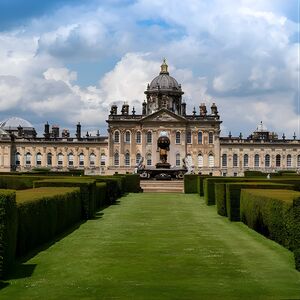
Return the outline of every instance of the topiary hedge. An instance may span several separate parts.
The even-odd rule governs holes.
[[[227,216],[226,199],[226,183],[216,183],[214,184],[215,190],[215,200],[217,209],[217,213],[222,216]]]
[[[184,177],[184,193],[190,194],[191,193],[199,193],[199,175],[191,174],[185,174]]]
[[[245,178],[239,177],[223,177],[219,176],[221,177],[213,177],[205,178],[204,181],[203,185],[204,193],[204,199],[206,204],[209,205],[214,205],[216,204],[215,191],[215,183],[219,183],[236,182],[240,182],[245,180]],[[250,180],[254,180],[252,179],[247,179]]]
[[[300,271],[300,194],[298,191],[276,190],[243,190],[241,194],[241,207],[240,213],[241,219],[246,225],[269,238],[279,243],[290,250],[294,251],[295,263],[296,269]]]
[[[97,195],[96,194],[96,181],[88,178],[68,178],[58,179],[49,179],[37,181],[33,184],[35,188],[42,187],[80,187],[80,191],[82,204],[82,219],[88,219],[93,218],[96,210]]]
[[[18,257],[26,255],[29,251],[42,244],[54,238],[57,234],[61,233],[72,225],[80,221],[82,216],[81,200],[79,188],[57,187],[44,187],[29,190],[17,191],[16,194],[18,217],[17,249],[16,253]]]
[[[138,174],[117,174],[113,175],[114,178],[118,177],[122,177],[124,179],[123,184],[123,188],[125,193],[137,193],[141,191],[140,184],[140,175]]]
[[[113,204],[116,200],[117,198],[121,197],[124,193],[124,189],[123,187],[124,183],[124,179],[123,177],[105,176],[93,176],[92,178],[98,182],[104,182],[107,184],[106,195],[106,203],[109,204]]]
[[[204,179],[208,178],[212,178],[212,176],[208,175],[197,175],[199,176],[198,179],[199,180],[198,187],[198,191],[200,196],[203,197],[204,195]]]
[[[14,262],[16,246],[17,226],[17,217],[16,198],[15,191],[5,190],[0,190],[0,278],[3,278],[10,270]]]
[[[107,183],[103,182],[96,182],[96,209],[99,209],[104,206],[111,204],[105,199],[109,199],[106,197]]]
[[[294,186],[292,185],[276,183],[266,182],[244,182],[240,183],[227,183],[226,186],[226,212],[229,220],[232,221],[240,221],[240,198],[241,190],[244,189],[276,189],[293,190]]]

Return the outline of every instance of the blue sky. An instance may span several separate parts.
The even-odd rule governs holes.
[[[182,85],[190,113],[195,105],[198,111],[200,103],[205,102],[209,107],[213,101],[218,105],[222,121],[222,134],[226,135],[230,130],[235,136],[241,132],[247,137],[262,119],[268,129],[291,136],[295,130],[299,137],[299,0],[192,0],[188,1],[138,0],[134,1],[108,0],[103,1],[61,0],[44,1],[32,0],[1,0],[0,8],[0,116],[2,120],[12,116],[18,116],[29,120],[40,132],[45,122],[74,130],[76,122],[81,121],[85,130],[95,130],[99,128],[102,134],[106,134],[106,120],[111,104],[127,101],[139,111],[146,86],[158,73],[162,58],[167,58],[171,73]]]

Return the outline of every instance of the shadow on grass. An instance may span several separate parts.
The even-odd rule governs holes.
[[[53,239],[48,242],[43,244],[43,245],[37,247],[31,251],[26,255],[22,257],[17,258],[16,262],[15,263],[10,272],[6,275],[5,274],[4,280],[9,280],[25,278],[32,276],[33,273],[37,265],[35,264],[26,264],[26,262],[35,256],[40,252],[46,250],[57,242],[64,238],[79,228],[82,224],[86,222],[87,221],[83,220],[68,229],[62,233],[58,235]],[[0,288],[5,288],[10,283],[3,282],[4,286]]]
[[[9,286],[9,283],[2,281],[0,281],[0,291],[6,287]]]

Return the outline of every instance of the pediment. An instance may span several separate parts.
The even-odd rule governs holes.
[[[145,117],[140,121],[144,122],[186,122],[186,120],[185,118],[174,113],[166,109],[162,109],[149,115]]]

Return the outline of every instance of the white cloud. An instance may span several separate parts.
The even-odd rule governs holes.
[[[193,0],[186,2],[175,0],[167,4],[159,0],[140,0],[131,5],[123,6],[106,4],[91,11],[83,8],[64,8],[49,16],[45,16],[34,20],[21,30],[0,33],[0,112],[22,111],[26,113],[31,113],[34,120],[54,119],[65,126],[80,121],[89,126],[105,126],[105,122],[111,103],[126,101],[140,110],[147,84],[158,74],[161,58],[166,56],[170,65],[171,74],[182,84],[189,110],[203,102],[219,104],[225,128],[240,127],[248,130],[261,119],[274,130],[280,131],[284,129],[292,132],[299,116],[294,101],[299,73],[298,55],[299,47],[293,40],[298,27],[283,12],[282,1],[256,0],[219,0],[203,1]],[[108,61],[114,61],[109,68],[106,66],[95,82],[100,82],[95,86],[85,87],[80,85],[80,68],[74,71],[71,64],[90,62],[95,62],[97,66],[106,65]],[[157,24],[141,25],[144,20],[154,20]],[[288,116],[283,124],[280,112],[285,112]]]

